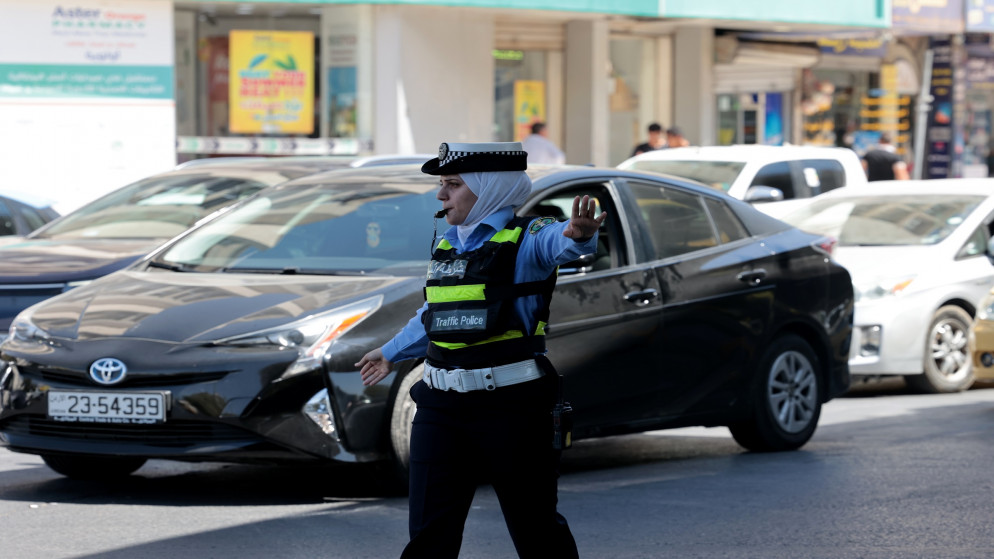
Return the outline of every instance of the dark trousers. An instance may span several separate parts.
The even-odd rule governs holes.
[[[412,432],[410,471],[410,541],[403,553],[402,558],[457,558],[459,553],[464,526],[477,486],[490,483],[496,493],[514,546],[520,558],[574,558],[578,556],[576,545],[565,518],[557,510],[557,486],[560,452],[551,448],[551,418],[552,394],[544,378],[487,392],[456,393],[433,390],[420,381],[411,392],[418,405]]]

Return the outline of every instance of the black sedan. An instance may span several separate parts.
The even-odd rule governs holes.
[[[35,303],[132,264],[165,241],[183,232],[201,219],[265,188],[291,179],[346,165],[321,158],[261,159],[251,161],[235,161],[211,160],[201,166],[182,168],[154,175],[125,186],[36,229],[18,242],[0,246],[0,330],[6,331],[16,314]]]
[[[435,219],[437,183],[413,165],[314,174],[264,191],[167,244],[129,268],[43,302],[20,314],[1,348],[6,369],[0,381],[0,441],[13,451],[40,454],[51,468],[70,477],[104,477],[131,473],[151,458],[222,461],[305,461],[393,463],[402,477],[414,405],[407,391],[422,378],[422,362],[403,361],[384,382],[365,388],[353,363],[399,330],[421,304],[434,226],[439,236],[447,224]],[[807,442],[815,430],[823,403],[847,390],[853,294],[849,273],[830,258],[832,239],[802,232],[709,188],[674,178],[593,167],[539,167],[529,171],[536,188],[519,213],[557,217],[568,215],[574,196],[588,193],[609,216],[600,233],[598,252],[561,268],[548,331],[549,356],[566,377],[567,398],[575,408],[576,439],[692,425],[727,425],[742,446],[757,451],[796,449]]]

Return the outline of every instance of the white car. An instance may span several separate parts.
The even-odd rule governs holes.
[[[780,219],[807,231],[832,236],[838,241],[831,256],[851,272],[856,302],[849,366],[853,376],[904,375],[907,385],[924,392],[956,392],[970,387],[974,377],[968,350],[969,329],[976,310],[994,283],[994,247],[991,242],[994,217],[994,179],[940,179],[924,181],[875,181],[870,188],[841,188],[813,199]]]
[[[655,150],[634,156],[618,165],[619,168],[654,172],[692,179],[723,191],[731,196],[754,204],[756,208],[777,218],[793,209],[797,202],[841,187],[864,186],[868,183],[859,156],[848,148],[801,146],[734,145],[725,146],[684,147]]]

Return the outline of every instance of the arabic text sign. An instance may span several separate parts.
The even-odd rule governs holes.
[[[314,75],[314,34],[307,32],[248,31],[232,31],[229,36],[229,130],[236,133],[290,133],[309,134],[313,131]]]

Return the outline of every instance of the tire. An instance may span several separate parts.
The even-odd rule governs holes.
[[[128,476],[144,465],[147,459],[139,457],[98,456],[84,455],[42,455],[42,458],[48,467],[60,474],[72,479],[85,480],[111,480]]]
[[[750,409],[745,420],[728,425],[735,441],[749,451],[764,452],[794,450],[804,445],[812,436],[817,426],[821,409],[821,366],[809,344],[798,336],[789,334],[780,337],[773,341],[759,360],[750,392]]]
[[[950,393],[964,391],[973,384],[974,378],[968,347],[968,334],[973,319],[963,308],[949,304],[938,309],[933,316],[925,342],[923,366],[923,374],[905,376],[906,385],[919,392],[926,393]]]
[[[422,379],[423,371],[423,364],[416,367],[406,374],[399,384],[392,408],[390,422],[390,441],[393,458],[392,468],[397,490],[406,492],[408,483],[408,471],[410,459],[410,443],[413,420],[417,407],[409,392],[414,384]]]

